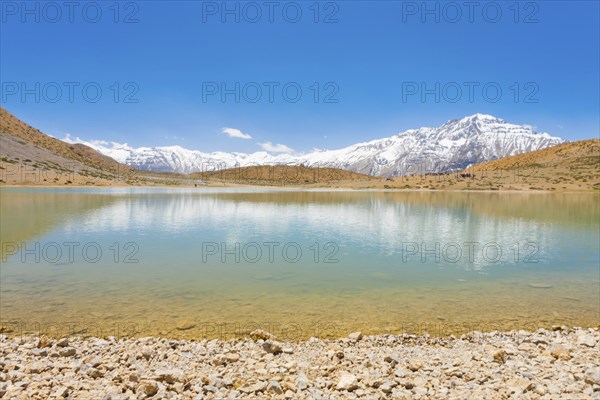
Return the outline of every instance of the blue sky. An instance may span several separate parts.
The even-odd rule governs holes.
[[[128,143],[133,147],[175,145],[206,151],[259,151],[263,143],[281,144],[302,153],[318,147],[331,149],[392,135],[410,128],[440,125],[446,121],[479,112],[490,114],[571,140],[599,137],[600,14],[599,1],[480,2],[470,10],[463,2],[413,2],[399,1],[277,2],[271,10],[266,2],[224,2],[175,1],[105,2],[82,2],[72,10],[63,2],[5,2],[1,3],[0,73],[2,106],[30,124],[56,137],[71,136]],[[240,134],[223,134],[223,128],[238,129]]]

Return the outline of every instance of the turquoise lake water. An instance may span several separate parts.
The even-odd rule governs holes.
[[[308,191],[263,189],[47,189],[5,188],[0,191],[1,248],[0,285],[0,319],[5,333],[25,333],[113,335],[159,335],[190,338],[243,336],[255,328],[267,329],[286,339],[343,336],[349,332],[457,334],[471,330],[526,329],[554,325],[596,326],[600,321],[600,195],[592,193],[517,193]]]

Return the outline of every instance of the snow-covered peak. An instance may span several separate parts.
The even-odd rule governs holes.
[[[394,176],[419,173],[458,170],[473,164],[540,149],[562,143],[563,139],[544,133],[535,132],[531,126],[511,124],[495,116],[478,113],[461,119],[451,120],[437,128],[426,127],[408,130],[390,137],[359,143],[338,150],[317,150],[302,155],[282,154],[274,155],[263,151],[252,153],[234,153],[218,152],[206,153],[177,146],[131,148],[128,144],[100,141],[86,142],[68,137],[66,141],[84,143],[120,162],[145,170],[189,173],[252,165],[303,165],[315,167],[334,167],[377,176]]]
[[[476,114],[463,118],[463,120],[480,121],[484,122],[499,123],[504,123],[505,121],[504,120],[491,115],[487,114],[476,113]]]

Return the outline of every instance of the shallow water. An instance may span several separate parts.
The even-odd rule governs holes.
[[[594,326],[600,324],[600,195],[589,193],[553,193],[367,192],[225,189],[0,189],[1,234],[0,309],[3,330],[15,334],[25,333],[158,336],[194,338],[241,336],[257,328],[269,330],[282,338],[337,337],[359,329],[365,333],[429,333],[433,335],[458,334],[472,330],[525,329],[554,325]]]

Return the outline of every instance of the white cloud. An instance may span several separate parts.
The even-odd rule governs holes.
[[[98,140],[86,140],[82,139],[78,136],[74,137],[67,133],[62,141],[72,144],[79,143],[86,145],[99,152],[114,159],[119,162],[126,163],[133,150],[127,143],[120,143],[112,141]]]
[[[180,141],[184,141],[185,139],[185,137],[181,137],[176,135],[172,135],[170,136],[165,134],[164,139],[171,140]]]
[[[259,146],[264,150],[268,152],[277,153],[292,153],[295,151],[294,150],[287,146],[283,144],[278,144],[274,145],[270,142],[267,142],[263,143],[258,143]]]
[[[251,139],[253,137],[249,134],[247,134],[242,132],[238,129],[226,127],[222,129],[222,132],[226,134],[230,137],[235,138],[247,139]]]
[[[68,132],[65,137],[61,140],[70,144],[78,144],[76,143],[84,144],[95,149],[102,148],[106,148],[110,145],[112,147],[118,147],[127,146],[127,143],[123,144],[114,142],[108,142],[104,140],[93,140],[87,141],[78,137],[72,137]]]

